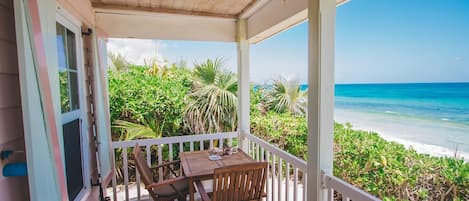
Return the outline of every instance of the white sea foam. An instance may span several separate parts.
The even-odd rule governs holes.
[[[385,139],[385,140],[395,142],[403,145],[407,148],[411,148],[418,152],[419,153],[428,154],[433,156],[442,157],[454,157],[461,158],[465,159],[465,161],[469,162],[469,153],[460,151],[455,150],[457,149],[452,150],[444,147],[433,145],[425,144],[403,139],[396,138],[385,134],[383,133],[379,133],[379,135]]]
[[[385,113],[392,114],[397,114],[397,112],[389,111],[385,111]]]
[[[427,122],[409,122],[409,120],[404,120],[376,115],[375,116],[359,112],[336,109],[335,114],[335,120],[340,123],[350,122],[354,129],[376,132],[387,141],[392,141],[403,145],[407,148],[411,148],[420,153],[428,154],[433,156],[442,157],[455,157],[462,158],[469,163],[469,152],[465,151],[461,151],[461,146],[469,146],[462,142],[465,142],[466,138],[462,139],[448,137],[450,132],[456,133],[461,131],[448,131],[447,127],[435,125]],[[447,144],[444,146],[438,146],[443,143]],[[431,144],[431,142],[436,143],[436,144]],[[466,130],[461,132],[467,132]],[[448,148],[452,146],[454,148]]]

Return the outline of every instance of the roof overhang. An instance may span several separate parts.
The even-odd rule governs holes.
[[[257,0],[237,16],[197,12],[192,12],[173,10],[167,10],[120,6],[110,6],[99,4],[93,4],[96,14],[96,20],[97,26],[105,31],[110,37],[123,38],[134,38],[176,40],[215,41],[222,42],[236,42],[236,22],[238,18],[246,19],[247,23],[247,34],[248,38],[251,43],[257,43],[289,28],[307,20],[307,0]],[[350,0],[335,0],[338,7]]]

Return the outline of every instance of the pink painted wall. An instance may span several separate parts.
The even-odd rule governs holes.
[[[14,25],[13,0],[0,0],[0,151],[5,149],[18,150],[24,150],[24,142],[21,111],[21,105],[17,57],[15,31]],[[0,174],[0,200],[5,201],[17,201],[29,200],[29,194],[27,177],[15,177],[7,178]],[[20,155],[4,161],[0,161],[0,169],[7,163],[14,161],[25,161],[24,155]]]

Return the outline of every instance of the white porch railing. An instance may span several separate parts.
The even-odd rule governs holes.
[[[238,140],[238,133],[234,132],[227,133],[182,136],[160,138],[158,139],[150,139],[112,142],[113,154],[113,158],[116,150],[121,151],[122,164],[116,164],[115,168],[122,170],[122,184],[118,186],[116,173],[112,180],[112,192],[114,201],[123,200],[142,200],[144,196],[148,199],[148,194],[141,184],[140,177],[135,168],[129,170],[129,154],[137,142],[145,150],[148,164],[150,165],[152,159],[158,164],[178,158],[178,154],[181,150],[185,152],[197,150],[206,150],[212,148],[217,140],[220,142],[227,141],[230,146],[234,145]],[[266,190],[267,195],[266,200],[271,201],[291,201],[306,200],[306,174],[307,166],[306,162],[251,134],[242,134],[248,142],[248,148],[247,153],[254,159],[258,161],[265,161],[269,162]],[[343,181],[333,176],[325,175],[323,180],[325,188],[328,190],[328,200],[333,201],[335,192],[336,199],[342,197],[342,200],[378,201],[378,199]],[[162,169],[158,170],[159,180],[163,179]],[[130,178],[129,173],[136,175],[135,178]],[[168,151],[167,156],[163,155],[163,150]],[[222,147],[222,142],[217,145]],[[178,151],[173,153],[173,149]]]
[[[328,198],[327,199],[331,201],[334,200],[334,196],[340,197],[344,201],[356,200],[361,201],[379,201],[381,200],[348,183],[336,177],[328,175],[325,175],[323,171],[323,182],[327,190],[327,194]],[[334,193],[335,190],[335,195]]]
[[[267,201],[277,201],[284,200],[289,201],[306,200],[306,192],[302,189],[308,189],[306,181],[307,176],[306,171],[307,167],[307,163],[303,160],[296,157],[261,139],[251,134],[243,134],[248,141],[249,155],[258,161],[269,161],[270,164],[268,172],[267,189]],[[381,200],[334,176],[324,174],[323,171],[323,185],[327,189],[328,195],[327,200],[330,201],[341,199],[344,201],[348,201],[352,200],[357,201],[378,201]],[[299,180],[299,174],[302,174],[301,178]]]
[[[295,200],[293,201],[302,200],[306,200],[306,191],[303,189],[307,189],[306,180],[306,176],[307,165],[305,161],[298,158],[261,139],[251,134],[243,134],[248,141],[249,155],[254,159],[258,161],[268,161],[270,165],[268,168],[268,178],[266,186],[267,199],[268,201]]]

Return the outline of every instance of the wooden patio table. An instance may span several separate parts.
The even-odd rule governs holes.
[[[214,169],[218,168],[232,165],[236,165],[255,162],[248,154],[239,149],[237,153],[233,153],[232,155],[224,155],[221,160],[213,161],[209,160],[209,154],[208,150],[188,152],[183,152],[179,153],[181,163],[185,176],[189,179],[190,201],[194,201],[194,191],[195,191],[193,183],[197,180],[208,180],[213,178]]]

